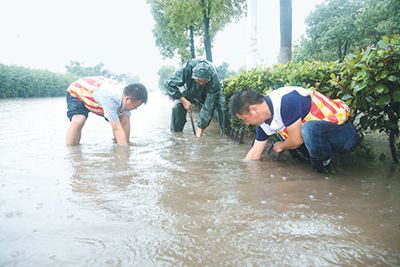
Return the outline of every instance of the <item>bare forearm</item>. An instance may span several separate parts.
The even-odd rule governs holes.
[[[276,142],[274,145],[274,149],[276,152],[280,152],[284,150],[291,149],[295,149],[299,147],[303,144],[302,140],[292,140],[288,138],[288,139],[284,140],[286,141]]]
[[[259,160],[262,158],[262,154],[266,146],[266,141],[258,141],[256,140],[253,145],[252,147],[247,154],[245,158],[245,160]]]
[[[129,143],[130,135],[130,124],[122,124],[123,131],[124,131],[127,143]]]
[[[251,149],[247,154],[245,158],[246,161],[251,161],[260,160],[261,158],[261,154],[257,153],[256,153]]]
[[[302,124],[301,119],[298,119],[297,121],[288,127],[287,128],[288,138],[283,141],[274,143],[273,150],[276,152],[280,152],[284,150],[291,149],[295,149],[299,147],[304,143],[301,132],[302,128]]]
[[[113,128],[113,132],[117,142],[117,144],[124,146],[128,146],[128,141],[127,137],[123,128],[122,127],[120,128]]]
[[[122,128],[125,135],[126,141],[129,145],[130,133],[130,117],[125,115],[120,115],[119,120],[120,118],[120,124]],[[118,126],[117,124],[116,126]]]

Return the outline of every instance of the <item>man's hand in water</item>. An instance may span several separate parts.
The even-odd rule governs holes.
[[[197,128],[196,133],[196,137],[202,137],[203,133],[203,129],[199,128]]]

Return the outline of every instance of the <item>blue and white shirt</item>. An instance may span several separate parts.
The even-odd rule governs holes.
[[[271,135],[276,133],[277,131],[288,127],[298,120],[300,119],[304,119],[310,111],[311,107],[311,99],[310,95],[311,91],[300,87],[282,87],[271,92],[265,96],[265,100],[272,114],[271,118],[267,120],[256,128],[256,140],[261,141],[265,141]]]

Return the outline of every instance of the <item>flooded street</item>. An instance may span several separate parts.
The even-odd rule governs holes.
[[[171,102],[162,94],[150,93],[148,104],[132,112],[131,146],[127,149],[113,144],[111,128],[101,117],[91,114],[83,130],[80,147],[68,147],[64,146],[67,122],[65,98],[16,99],[0,101],[0,243],[0,266],[329,266],[333,265],[372,266],[400,266],[400,181],[398,172],[366,165],[342,167],[335,175],[327,176],[313,172],[309,166],[291,160],[276,162],[268,159],[260,162],[242,162],[250,143],[239,145],[228,138],[220,136],[215,122],[205,132],[205,138],[195,139],[188,121],[183,134],[170,134],[169,127]]]

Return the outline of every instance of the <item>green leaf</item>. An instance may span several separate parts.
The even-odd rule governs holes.
[[[364,84],[359,85],[361,84],[356,84],[354,88],[354,92],[358,92],[362,90],[366,87],[366,84],[362,83]]]
[[[378,47],[384,49],[388,46],[387,45],[383,40],[380,40],[377,44]]]
[[[378,94],[384,93],[386,93],[390,90],[387,88],[388,87],[382,84],[380,84],[375,88],[375,92],[380,93]]]
[[[393,101],[396,102],[400,102],[400,89],[399,89],[395,91],[394,91],[392,95]]]
[[[369,96],[365,97],[365,99],[369,104],[373,104],[375,101],[375,100],[372,96]]]
[[[381,97],[377,100],[377,104],[381,106],[384,106],[389,104],[391,99],[392,98],[388,95],[386,95]]]
[[[341,98],[344,102],[345,101],[349,99],[352,99],[354,97],[351,95],[347,94],[345,95]]]
[[[362,116],[360,119],[360,123],[363,129],[366,129],[367,128],[369,123],[368,122],[368,118],[369,120],[368,116]]]
[[[388,74],[388,73],[386,70],[384,71],[380,74],[378,76],[379,80],[381,80],[387,78]]]
[[[392,82],[395,82],[399,80],[399,78],[398,77],[394,75],[391,75],[387,77],[388,80]]]

